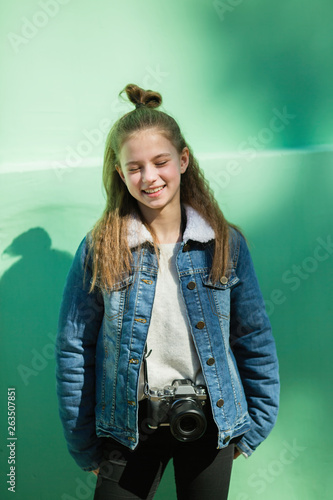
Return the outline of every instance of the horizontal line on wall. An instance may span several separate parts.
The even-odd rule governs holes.
[[[255,153],[257,157],[271,157],[284,156],[315,153],[333,152],[333,145],[329,144],[325,145],[322,145],[305,147],[301,148],[279,149],[265,150],[257,150],[253,148],[252,149]],[[245,152],[234,151],[215,153],[205,153],[194,155],[200,160],[228,159],[244,158],[251,153],[251,147],[248,147],[249,152],[243,151]]]
[[[73,170],[77,168],[102,168],[103,160],[102,158],[86,158],[81,160],[78,164],[74,166],[68,165],[64,162],[59,160],[49,161],[12,162],[6,162],[0,163],[0,173],[20,173],[32,171],[53,170],[58,170],[65,169]],[[273,157],[306,154],[312,154],[328,152],[333,152],[333,145],[327,144],[328,145],[312,146],[301,148],[266,150],[257,150],[253,149],[256,155],[256,158]],[[250,152],[250,147],[248,153],[235,151],[211,153],[199,153],[194,156],[200,161],[205,161],[221,159],[240,159],[245,158]]]

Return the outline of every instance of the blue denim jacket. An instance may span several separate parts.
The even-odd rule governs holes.
[[[134,215],[128,233],[128,241],[134,257],[132,271],[129,276],[121,276],[110,291],[102,292],[98,287],[95,292],[88,294],[92,267],[87,267],[86,280],[83,284],[84,265],[87,252],[86,237],[80,244],[68,274],[61,307],[56,347],[57,385],[60,413],[69,450],[80,467],[85,470],[95,470],[103,457],[99,437],[110,437],[133,450],[138,445],[138,397],[139,377],[153,305],[158,268],[150,233]],[[187,222],[176,260],[179,282],[191,331],[206,382],[214,419],[218,429],[216,446],[223,449],[233,437],[244,435],[238,445],[244,455],[249,456],[270,432],[277,418],[279,395],[278,361],[270,324],[245,239],[234,228],[230,230],[231,263],[227,275],[214,282],[209,280],[214,248],[214,231],[193,208],[185,205]],[[146,241],[140,254],[134,247]]]

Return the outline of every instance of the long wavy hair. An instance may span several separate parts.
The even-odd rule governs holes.
[[[158,258],[158,241],[154,231],[143,218],[136,200],[129,192],[116,169],[116,165],[120,165],[119,157],[121,148],[130,135],[142,130],[151,129],[157,130],[169,140],[180,154],[186,146],[189,150],[189,163],[185,172],[181,174],[180,197],[181,204],[187,204],[197,211],[208,222],[215,232],[215,240],[213,260],[210,275],[212,280],[216,281],[225,274],[228,266],[229,248],[228,240],[229,226],[199,165],[190,147],[186,142],[177,123],[173,117],[166,113],[155,109],[162,104],[162,96],[157,92],[143,89],[133,84],[129,84],[119,93],[120,97],[125,91],[128,98],[137,108],[122,116],[112,127],[107,137],[104,157],[103,172],[103,182],[107,197],[106,206],[102,215],[95,225],[88,239],[89,249],[88,255],[92,263],[92,278],[89,292],[93,291],[96,284],[104,290],[110,289],[123,273],[130,274],[133,258],[132,253],[127,241],[127,226],[133,212],[137,214],[140,219],[152,236],[155,252]],[[137,250],[141,250],[140,244]]]

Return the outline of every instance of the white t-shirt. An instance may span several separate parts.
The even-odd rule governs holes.
[[[147,353],[152,352],[146,357],[149,388],[156,387],[160,389],[178,379],[190,379],[196,384],[205,385],[200,363],[192,337],[186,313],[186,309],[180,287],[176,264],[176,258],[181,242],[175,243],[160,244],[160,265],[157,278],[156,289],[151,319],[148,332],[147,343]],[[143,362],[140,377],[139,400],[143,398],[144,377]]]

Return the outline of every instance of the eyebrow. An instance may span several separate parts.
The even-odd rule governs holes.
[[[171,154],[169,153],[161,153],[152,158],[152,160],[155,160],[161,158],[159,157],[164,157],[166,156],[171,157]],[[130,165],[139,163],[139,161],[130,161],[126,163],[125,166],[129,166]]]

